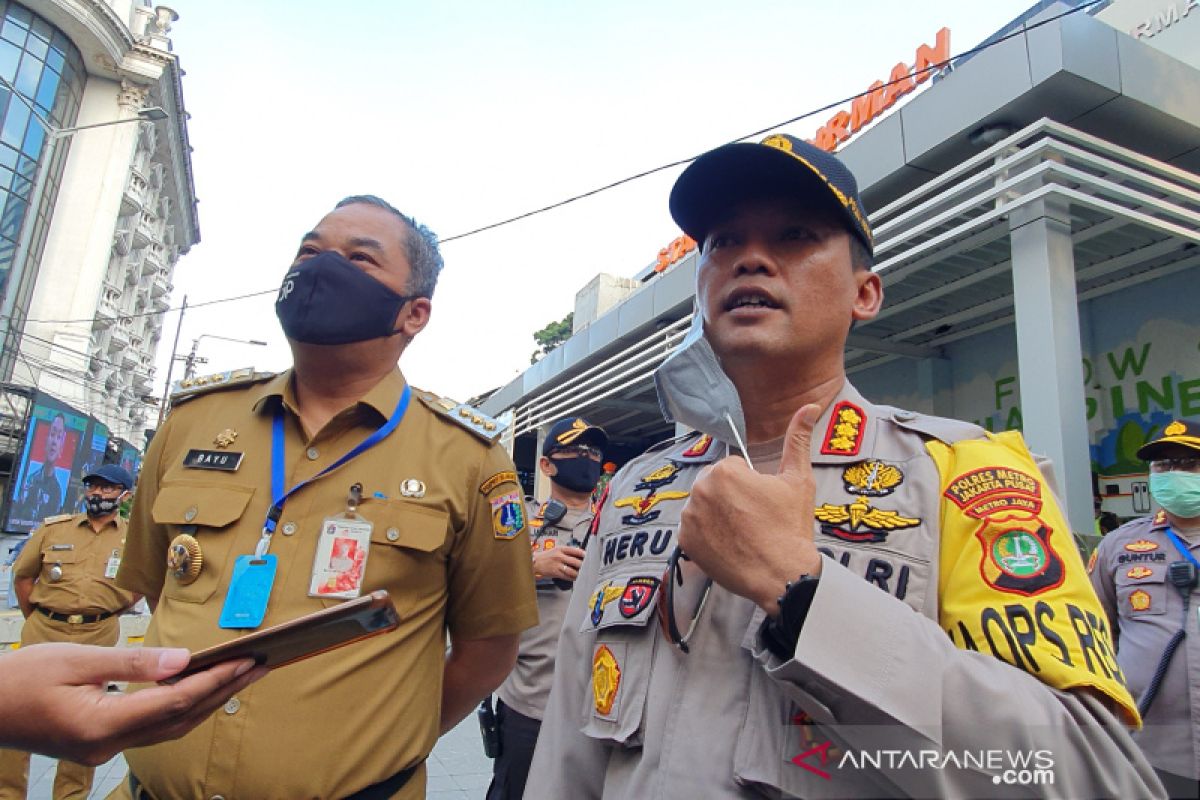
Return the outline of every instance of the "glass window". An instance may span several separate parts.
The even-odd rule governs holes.
[[[19,47],[7,41],[0,39],[0,75],[11,82],[15,76],[18,64],[20,59],[21,51]]]
[[[37,37],[49,44],[55,32],[52,26],[44,19],[39,16],[33,18],[31,32]]]
[[[17,151],[12,148],[0,145],[0,165],[10,170],[15,169],[17,162]]]
[[[21,148],[24,153],[36,156],[40,156],[46,136],[45,130],[39,121],[33,118],[27,128],[26,134]]]
[[[23,58],[15,79],[13,82],[18,92],[29,98],[33,98],[44,64],[39,60],[27,54]]]
[[[30,36],[26,43],[26,51],[34,55],[40,60],[44,61],[49,48],[48,42],[36,36]]]
[[[60,81],[59,75],[53,71],[45,70],[42,74],[42,78],[38,90],[35,101],[44,114],[49,114],[54,105],[54,101]]]
[[[30,113],[27,107],[18,100],[12,99],[9,104],[2,127],[0,127],[0,142],[18,148],[24,139],[25,130],[30,118]]]
[[[63,51],[57,46],[52,44],[46,58],[46,62],[48,67],[56,72],[61,73],[65,59]]]

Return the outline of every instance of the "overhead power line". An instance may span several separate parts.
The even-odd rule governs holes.
[[[843,106],[865,96],[900,83],[906,83],[917,77],[942,70],[957,60],[972,56],[1036,29],[1109,1],[1105,0],[1091,0],[1035,23],[1023,25],[1010,33],[950,56],[945,60],[920,69],[911,70],[902,77],[812,109],[793,117],[746,134],[726,143],[734,143],[757,137],[786,126]],[[690,163],[702,154],[697,154],[648,169],[633,174],[570,197],[507,218],[439,239],[440,244],[457,241],[543,214],[666,170]],[[189,309],[237,301],[277,293],[277,287],[235,296],[190,304]],[[29,319],[28,322],[63,324],[92,322],[91,318],[69,320]],[[173,307],[165,310],[122,315],[129,318],[166,314],[180,309]]]

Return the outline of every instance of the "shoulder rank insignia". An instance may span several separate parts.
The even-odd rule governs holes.
[[[441,397],[432,393],[414,389],[417,395],[427,406],[440,415],[452,420],[488,442],[495,442],[506,426],[472,406]]]
[[[865,412],[853,403],[843,400],[835,405],[831,413],[828,426],[820,451],[823,455],[832,455],[853,456],[858,454],[863,442],[867,418]]]
[[[261,382],[275,377],[276,373],[266,372],[258,372],[248,367],[199,377],[180,380],[173,384],[170,400],[172,404],[177,404],[208,391]]]
[[[1164,526],[1167,522],[1165,511],[1160,509],[1154,516],[1152,519],[1152,526],[1157,527]]]
[[[713,437],[708,434],[703,434],[695,443],[681,454],[683,458],[698,458],[702,457],[707,453],[713,442]]]
[[[55,524],[73,519],[73,514],[60,514],[47,517],[43,520],[43,524]]]

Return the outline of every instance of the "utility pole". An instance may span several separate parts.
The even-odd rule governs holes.
[[[157,422],[155,428],[160,428],[164,417],[170,391],[174,363],[176,359],[176,353],[181,331],[183,318],[187,308],[187,297],[186,294],[183,298],[180,310],[176,333],[174,339],[162,398],[161,399]]]

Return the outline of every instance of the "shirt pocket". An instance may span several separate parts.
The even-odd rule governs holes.
[[[372,523],[369,551],[364,579],[363,594],[379,589],[387,589],[399,614],[404,617],[411,613],[418,602],[440,596],[446,589],[446,552],[444,547],[448,536],[449,517],[446,511],[409,502],[388,500],[362,505],[358,513]]]
[[[205,603],[222,583],[235,537],[227,528],[242,518],[255,491],[251,486],[189,483],[163,484],[152,507],[152,518],[158,524],[167,526],[172,541],[181,534],[192,535],[199,543],[202,562],[200,573],[194,581],[185,584],[171,574],[167,574],[163,586],[163,596],[184,602]]]
[[[39,581],[44,582],[48,585],[60,586],[71,581],[83,577],[78,573],[85,568],[85,561],[76,549],[58,549],[44,548],[41,554],[42,563]],[[57,578],[50,571],[57,566],[61,570]]]
[[[1123,566],[1117,573],[1115,582],[1117,597],[1118,613],[1122,618],[1135,619],[1148,616],[1165,614],[1167,604],[1166,569],[1160,566],[1152,567],[1137,566],[1130,568]]]

